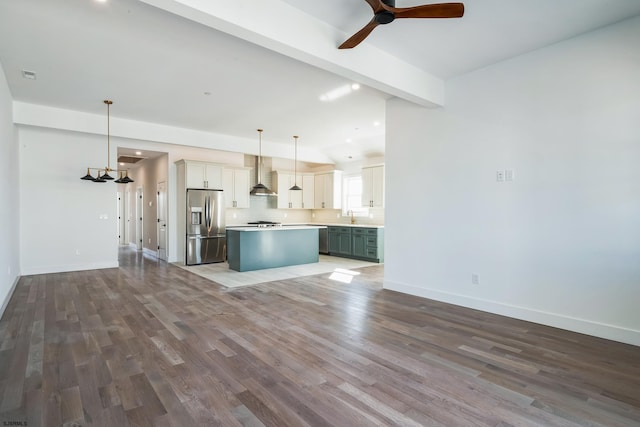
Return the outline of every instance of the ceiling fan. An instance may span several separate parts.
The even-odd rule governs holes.
[[[374,12],[374,16],[368,24],[339,46],[339,49],[349,49],[355,47],[365,39],[378,25],[391,23],[397,18],[458,18],[463,16],[464,12],[464,5],[461,3],[452,3],[430,4],[411,7],[399,8],[395,8],[395,0],[364,0],[370,5]]]

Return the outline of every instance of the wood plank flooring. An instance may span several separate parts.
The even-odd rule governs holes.
[[[121,254],[121,268],[22,277],[0,323],[0,425],[57,426],[575,426],[640,426],[640,348],[440,303],[381,289],[383,266],[363,267],[350,284],[329,280],[329,273],[230,290],[176,267],[128,251]]]

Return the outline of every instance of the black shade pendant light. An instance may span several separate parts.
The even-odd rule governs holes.
[[[293,136],[294,140],[295,147],[294,156],[294,186],[292,186],[289,190],[297,191],[301,191],[303,189],[297,185],[297,143],[299,136],[295,135]]]
[[[93,181],[95,179],[90,173],[90,168],[87,168],[87,174],[79,179],[84,180],[89,180]]]
[[[125,170],[125,175],[122,179],[121,177],[121,183],[127,184],[130,183],[134,182],[128,175],[128,170]]]
[[[97,177],[92,180],[94,182],[103,183],[108,181],[104,179],[103,176],[100,175],[100,170],[98,170],[98,172]]]
[[[272,196],[277,194],[271,190],[263,184],[261,183],[262,175],[262,167],[261,144],[261,138],[263,129],[257,129],[259,136],[259,152],[257,170],[257,183],[250,192],[250,195],[263,196]]]
[[[134,181],[128,177],[128,170],[125,171],[125,175],[123,178],[123,172],[119,170],[110,168],[110,106],[114,103],[110,100],[106,100],[102,101],[107,105],[107,166],[104,168],[95,168],[87,167],[87,174],[80,179],[101,183],[109,181],[113,181],[120,184],[126,184]],[[120,173],[120,178],[116,179],[108,174],[112,172]],[[91,169],[98,171],[97,176],[94,178],[90,173]],[[100,174],[102,170],[104,170],[104,174]]]

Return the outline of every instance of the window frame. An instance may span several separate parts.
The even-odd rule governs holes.
[[[369,217],[369,207],[365,206],[362,206],[361,199],[362,201],[362,173],[351,173],[353,174],[343,175],[342,184],[342,217],[351,216],[350,211],[353,211],[353,217]],[[349,191],[349,182],[354,179],[359,179],[361,184],[360,188],[359,197],[359,207],[350,207],[348,201],[351,197],[355,197]]]

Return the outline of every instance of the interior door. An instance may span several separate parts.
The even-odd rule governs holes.
[[[135,237],[136,247],[140,252],[143,248],[143,199],[143,188],[139,187],[136,191],[136,218],[135,225],[136,223],[135,232]]]
[[[118,242],[120,246],[126,244],[125,237],[125,208],[124,210],[125,204],[123,198],[122,192],[117,192],[117,200],[118,232]]]
[[[157,234],[158,250],[157,257],[162,260],[167,261],[167,208],[166,181],[158,182],[157,189]]]
[[[131,217],[132,219],[131,210],[131,192],[126,190],[124,200],[125,222],[125,227],[124,238],[125,244],[131,244]]]

